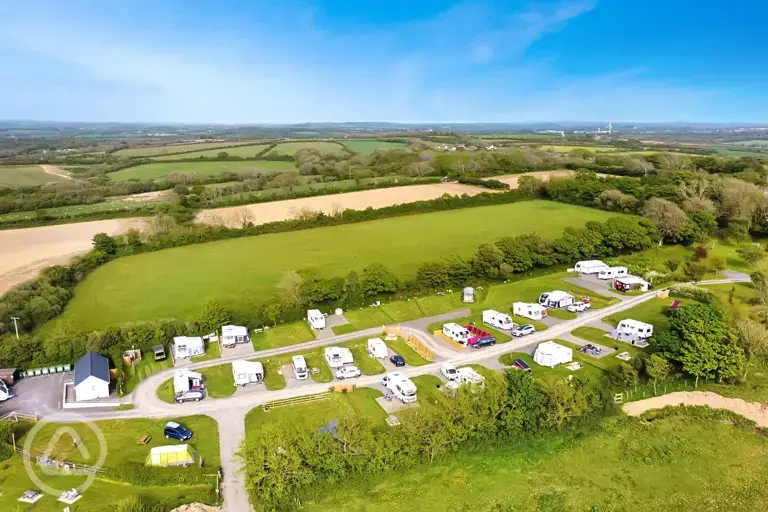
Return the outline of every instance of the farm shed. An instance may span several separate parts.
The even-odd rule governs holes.
[[[106,357],[94,352],[89,352],[75,362],[75,374],[74,385],[76,401],[84,401],[110,397],[109,388],[110,380],[109,363]]]
[[[222,334],[221,342],[223,347],[233,347],[237,344],[250,343],[250,338],[247,327],[231,325],[226,325],[221,328]]]
[[[463,289],[462,296],[462,302],[467,303],[474,303],[475,301],[475,292],[474,288],[470,287],[466,287]]]
[[[557,308],[565,308],[575,302],[575,298],[566,292],[559,290],[540,294],[538,303],[546,307]]]
[[[350,349],[343,347],[327,347],[324,352],[326,361],[331,368],[339,368],[347,364],[353,364],[354,359]]]
[[[547,309],[540,304],[517,302],[513,303],[513,314],[526,318],[539,321],[547,317]]]
[[[177,337],[174,337],[174,345],[176,358],[181,359],[191,358],[192,357],[205,355],[205,347],[203,338],[199,337],[194,337],[181,336]]]
[[[259,383],[263,382],[265,373],[264,372],[263,363],[243,360],[237,360],[232,362],[232,367],[234,382],[234,384],[244,386],[250,383]]]
[[[145,465],[153,467],[186,466],[192,465],[197,463],[199,459],[197,451],[192,447],[186,444],[179,445],[167,445],[152,448],[145,461]]]
[[[616,328],[613,330],[611,334],[614,339],[634,344],[639,341],[649,339],[653,334],[653,325],[631,319],[626,319],[619,322]]]
[[[649,290],[651,286],[649,282],[637,276],[630,275],[625,277],[615,279],[615,288],[620,291],[627,292],[636,290],[647,291]]]
[[[325,317],[320,310],[315,309],[307,311],[307,319],[312,329],[320,330],[325,329],[326,325]]]
[[[599,260],[586,260],[584,261],[578,261],[575,265],[573,270],[580,273],[585,274],[598,274],[602,268],[607,268],[610,266]]]
[[[534,354],[534,362],[540,365],[552,368],[560,364],[568,363],[572,361],[573,356],[571,348],[558,344],[553,341],[548,341],[543,343],[539,344]]]
[[[200,387],[203,385],[203,378],[202,374],[190,370],[186,368],[178,369],[174,372],[174,390],[176,394],[186,392],[193,388]]]

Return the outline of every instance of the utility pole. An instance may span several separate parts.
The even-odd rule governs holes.
[[[17,321],[21,318],[17,317],[11,317],[14,323],[16,338],[18,342],[19,339],[19,335]]]

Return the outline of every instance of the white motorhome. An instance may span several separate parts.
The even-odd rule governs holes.
[[[653,325],[631,319],[626,319],[619,322],[617,326],[612,333],[612,337],[617,340],[640,345],[647,345],[646,339],[650,338],[653,334]]]
[[[326,321],[325,317],[320,310],[314,309],[307,311],[307,319],[312,329],[319,330],[325,329],[326,325]]]
[[[392,392],[392,394],[404,403],[413,403],[417,401],[416,387],[411,380],[406,377],[402,372],[392,372],[386,374],[382,379],[382,385]]]
[[[555,308],[565,308],[575,302],[575,298],[566,292],[560,290],[556,290],[551,292],[542,293],[539,298],[538,303],[546,307]]]
[[[388,349],[386,345],[382,339],[378,338],[374,338],[372,339],[368,339],[367,344],[367,351],[370,356],[376,358],[381,359],[385,359],[388,355]]]
[[[349,348],[341,347],[327,347],[324,352],[324,356],[329,366],[334,369],[339,368],[347,364],[352,364],[354,361],[353,356]]]
[[[454,323],[447,323],[443,325],[442,332],[448,338],[461,344],[466,344],[470,337],[470,333],[468,329],[458,324]]]
[[[513,314],[519,316],[533,320],[540,321],[547,317],[547,309],[540,304],[517,302],[513,303]]]
[[[475,385],[477,386],[484,387],[485,378],[473,369],[469,367],[462,367],[457,370],[459,374],[460,382],[463,384]]]
[[[483,310],[482,317],[483,323],[496,328],[506,330],[511,330],[516,326],[509,315],[493,310]]]
[[[237,360],[232,362],[232,367],[234,382],[235,386],[244,386],[251,383],[262,383],[265,375],[262,363],[244,360]]]
[[[621,266],[615,266],[613,267],[601,268],[599,272],[597,277],[600,279],[611,279],[615,278],[624,277],[628,275],[628,271],[627,267]]]
[[[237,344],[250,343],[250,338],[247,327],[231,325],[226,325],[221,327],[222,336],[221,341],[222,347],[233,347]]]
[[[584,274],[597,274],[600,270],[604,268],[608,268],[610,266],[599,260],[586,260],[577,262],[573,270],[576,272]]]
[[[540,365],[552,368],[558,365],[571,362],[573,358],[572,349],[568,347],[558,344],[553,341],[548,341],[538,345],[533,358],[534,362]]]
[[[308,368],[305,359],[302,355],[292,356],[292,364],[295,377],[299,380],[306,380],[309,376]]]

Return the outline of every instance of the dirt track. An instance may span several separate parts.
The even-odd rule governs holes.
[[[669,406],[689,405],[706,406],[717,409],[726,409],[745,417],[756,422],[757,426],[768,427],[768,406],[755,402],[747,402],[741,399],[727,398],[712,392],[697,392],[676,392],[644,400],[624,404],[623,409],[629,416],[638,416],[649,410],[663,408]]]
[[[378,208],[394,205],[438,198],[445,194],[458,195],[464,194],[473,195],[489,191],[481,188],[453,183],[406,186],[313,197],[207,210],[200,212],[197,217],[197,222],[211,224],[227,225],[233,227],[241,227],[243,223],[243,214],[247,211],[247,219],[255,225],[295,218],[303,209],[318,212],[331,213],[337,210],[350,209],[362,210],[369,207]]]
[[[73,179],[71,175],[66,171],[62,168],[57,166],[51,165],[40,165],[40,166],[44,172],[53,175],[69,180]]]
[[[34,277],[39,271],[47,267],[65,262],[75,255],[87,252],[91,247],[91,240],[94,235],[101,232],[112,234],[122,233],[131,228],[141,228],[146,222],[140,219],[115,219],[98,221],[0,231],[0,295],[14,286]]]

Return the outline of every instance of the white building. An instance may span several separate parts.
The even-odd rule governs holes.
[[[553,308],[565,308],[575,302],[575,298],[566,292],[559,290],[554,291],[541,294],[538,301],[542,306]]]
[[[572,361],[573,356],[571,348],[558,344],[553,341],[548,341],[543,343],[539,344],[534,354],[534,362],[540,365],[552,368],[560,364],[568,363]]]
[[[447,323],[443,325],[442,331],[443,335],[444,335],[452,340],[462,344],[466,344],[470,337],[470,333],[468,329],[458,324],[454,323]]]
[[[307,319],[312,329],[320,330],[325,329],[326,323],[325,316],[317,309],[307,310]]]
[[[475,292],[474,288],[470,287],[466,287],[463,289],[462,298],[462,302],[467,303],[474,303],[475,301]]]
[[[188,391],[192,388],[203,386],[203,378],[202,374],[190,370],[186,368],[183,368],[175,370],[173,384],[174,382],[174,390],[176,394]]]
[[[519,316],[533,320],[540,321],[547,317],[547,309],[540,304],[517,302],[513,303],[513,314]]]
[[[600,279],[611,279],[615,278],[624,277],[628,275],[628,271],[627,267],[621,266],[615,266],[613,267],[601,268],[599,272],[597,277]]]
[[[643,346],[647,346],[646,339],[650,338],[653,334],[653,325],[631,319],[626,319],[619,322],[617,326],[611,333],[612,337],[617,340],[639,345]]]
[[[250,338],[247,327],[242,326],[226,325],[221,328],[222,335],[221,340],[222,347],[233,347],[237,344],[241,344],[250,342]]]
[[[90,352],[85,355],[76,361],[75,365],[74,386],[76,401],[84,401],[110,397],[109,388],[110,380],[109,363],[106,357],[94,352]]]
[[[585,274],[598,274],[600,270],[604,268],[608,268],[610,266],[599,260],[584,260],[576,263],[573,270],[580,273]]]
[[[515,325],[512,319],[509,315],[493,310],[483,310],[482,317],[483,323],[495,328],[505,330],[509,330],[513,329]]]
[[[262,383],[265,375],[262,363],[258,362],[242,360],[236,360],[232,362],[232,367],[234,383],[236,385],[244,386],[250,383]]]
[[[205,355],[205,347],[203,338],[199,337],[194,337],[180,336],[174,338],[175,355],[177,359],[183,359]]]
[[[647,291],[649,290],[651,286],[649,282],[637,276],[630,275],[628,276],[616,279],[615,283],[615,287],[617,290],[627,292],[636,290]]]
[[[388,349],[386,345],[382,339],[378,338],[374,338],[372,339],[368,339],[367,344],[367,350],[370,355],[375,358],[382,359],[386,358],[388,355]]]
[[[353,364],[354,359],[350,349],[343,347],[326,347],[324,354],[325,359],[330,367],[334,369],[339,368],[347,364]]]

